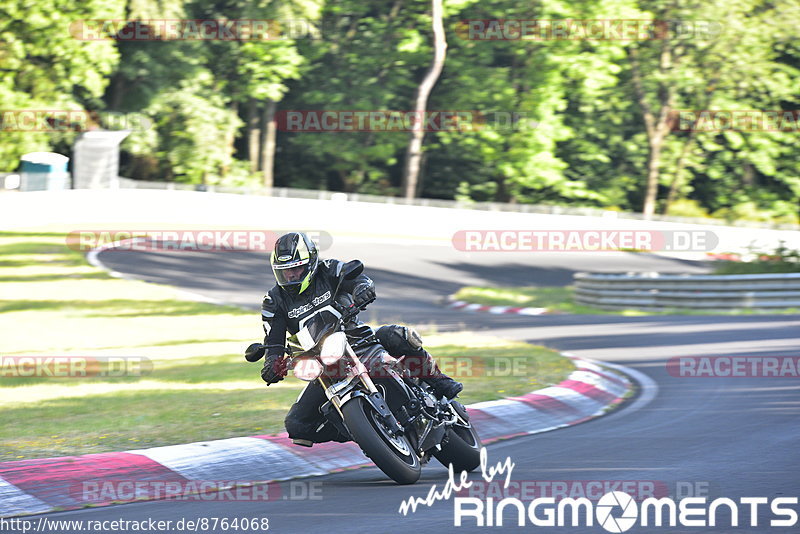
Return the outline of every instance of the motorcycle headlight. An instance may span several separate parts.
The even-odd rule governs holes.
[[[323,370],[322,364],[314,358],[304,358],[295,363],[293,371],[296,377],[305,381],[312,381],[319,377]]]
[[[323,343],[320,350],[320,360],[327,366],[334,364],[345,354],[347,341],[346,336],[344,332],[336,332],[327,337]]]

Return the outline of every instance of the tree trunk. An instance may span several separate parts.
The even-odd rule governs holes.
[[[697,130],[693,127],[689,132],[687,138],[682,147],[676,166],[675,174],[671,182],[663,212],[663,214],[667,214],[670,206],[677,198],[679,188],[681,184],[683,171],[685,167],[687,157],[696,137]],[[715,93],[715,89],[719,81],[720,75],[718,74],[709,80],[705,95],[700,104],[698,109],[710,109],[713,99]]]
[[[420,168],[418,176],[417,185],[415,191],[415,197],[421,197],[425,178],[425,172],[426,164],[428,157],[427,153],[423,152],[421,155],[420,164]]]
[[[742,182],[742,187],[752,187],[755,182],[755,169],[753,165],[748,161],[744,161],[742,164],[743,169]]]
[[[418,120],[411,132],[406,154],[403,178],[403,187],[406,199],[413,199],[417,189],[421,163],[422,147],[425,133],[424,128],[425,122],[424,118],[427,107],[428,98],[433,87],[437,81],[445,63],[447,44],[443,26],[442,0],[431,0],[432,10],[432,23],[434,38],[434,58],[430,68],[417,90],[415,102],[415,110]]]
[[[246,134],[248,142],[248,158],[250,166],[250,173],[256,173],[260,168],[260,160],[259,156],[261,129],[259,126],[260,120],[257,101],[251,98],[248,102],[246,128]]]
[[[691,146],[693,143],[696,130],[692,129],[682,147],[676,166],[676,170],[670,185],[664,208],[662,213],[667,214],[670,206],[677,198],[678,187],[681,185],[681,179],[685,165],[687,155]]]
[[[112,91],[110,109],[115,111],[121,109],[127,86],[122,74],[118,72],[113,76],[112,87]]]
[[[648,168],[645,195],[643,209],[643,214],[647,217],[652,216],[655,212],[659,178],[659,170],[661,158],[661,152],[663,143],[663,139],[655,139],[650,141],[650,148],[648,158]]]
[[[235,151],[235,146],[234,146],[237,130],[233,127],[229,127],[225,135],[225,154],[226,158],[220,168],[220,177],[225,178],[230,171],[230,167],[233,160],[233,156]],[[231,111],[233,115],[238,115],[238,102],[234,101],[231,104]]]
[[[273,100],[268,100],[267,105],[262,114],[262,119],[261,130],[263,133],[263,142],[260,155],[260,163],[263,178],[262,182],[265,188],[270,188],[274,187],[274,158],[276,146],[276,123],[275,119],[276,109],[276,102]]]
[[[658,110],[654,111],[650,106],[643,86],[637,48],[633,46],[627,50],[631,61],[631,71],[634,90],[642,115],[647,135],[649,147],[645,193],[642,212],[645,218],[650,218],[655,212],[658,191],[661,155],[664,139],[671,129],[671,115],[674,98],[674,88],[670,85],[660,84],[658,90]],[[663,73],[668,72],[672,67],[670,43],[667,39],[662,45],[659,60],[659,70]]]

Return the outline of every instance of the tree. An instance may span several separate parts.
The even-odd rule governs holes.
[[[217,19],[271,20],[278,22],[270,25],[268,39],[209,41],[204,49],[206,65],[219,83],[221,91],[228,97],[228,104],[231,112],[244,117],[246,157],[249,161],[249,171],[256,171],[263,165],[270,165],[269,169],[263,169],[264,185],[271,186],[274,138],[269,131],[274,116],[275,102],[280,101],[287,90],[286,81],[299,76],[299,68],[303,60],[296,50],[294,37],[290,34],[280,34],[281,23],[296,18],[310,19],[318,12],[318,1],[277,3],[266,0],[218,0],[213,2],[195,1],[189,5],[188,10],[194,18]],[[233,157],[238,130],[227,134],[225,144],[227,152]],[[226,176],[229,170],[223,167],[221,175]]]
[[[432,27],[434,38],[434,55],[431,66],[417,89],[414,101],[414,112],[418,121],[412,129],[407,150],[402,181],[406,199],[413,199],[416,195],[422,155],[422,145],[425,134],[424,125],[424,118],[427,108],[428,97],[445,65],[447,44],[443,24],[443,15],[442,0],[431,0],[431,11]]]
[[[321,18],[324,22],[324,39],[298,41],[298,49],[308,62],[300,80],[289,84],[290,90],[281,108],[287,110],[399,111],[412,109],[415,86],[414,79],[421,74],[429,60],[430,52],[420,29],[430,25],[426,0],[396,1],[388,5],[382,0],[361,1],[339,0],[327,2]],[[281,132],[278,139],[280,161],[276,168],[276,182],[282,185],[319,188],[379,194],[395,194],[399,191],[402,169],[402,155],[408,139],[406,131],[369,131],[353,129],[333,132]]]
[[[688,0],[655,0],[640,3],[659,21],[681,21],[681,25],[671,28],[668,38],[637,42],[628,48],[631,88],[644,124],[649,146],[643,213],[649,216],[655,212],[663,163],[662,156],[678,109],[690,110],[707,109],[719,104],[724,109],[780,109],[783,100],[797,94],[797,86],[790,81],[790,73],[798,73],[797,69],[776,61],[775,46],[785,42],[791,33],[790,26],[796,26],[798,3],[793,0],[774,4],[760,0],[721,0],[700,2]],[[697,135],[687,132],[678,152],[673,155],[678,161],[670,188],[669,202],[676,198],[686,160]],[[739,138],[742,134],[731,131],[718,134],[726,139]],[[725,21],[707,28],[718,32],[704,32],[704,21]]]
[[[120,1],[89,0],[77,3],[65,0],[45,0],[23,3],[18,0],[0,0],[0,96],[0,110],[11,113],[21,110],[76,110],[101,111],[100,98],[108,81],[107,77],[118,62],[118,54],[112,41],[87,41],[74,38],[70,33],[70,22],[98,18],[120,18],[122,6]],[[0,159],[5,170],[14,170],[22,154],[35,150],[49,150],[58,145],[62,151],[71,144],[76,132],[52,133],[18,130],[2,132],[0,139]]]

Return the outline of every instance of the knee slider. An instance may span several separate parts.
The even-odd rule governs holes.
[[[422,337],[412,328],[399,325],[384,325],[377,329],[375,335],[390,355],[397,357],[417,353],[422,347]]]

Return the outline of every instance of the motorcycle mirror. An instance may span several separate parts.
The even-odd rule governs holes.
[[[358,260],[352,260],[352,261],[345,263],[342,268],[341,275],[344,279],[352,280],[358,276],[362,273],[364,267],[362,262]]]

